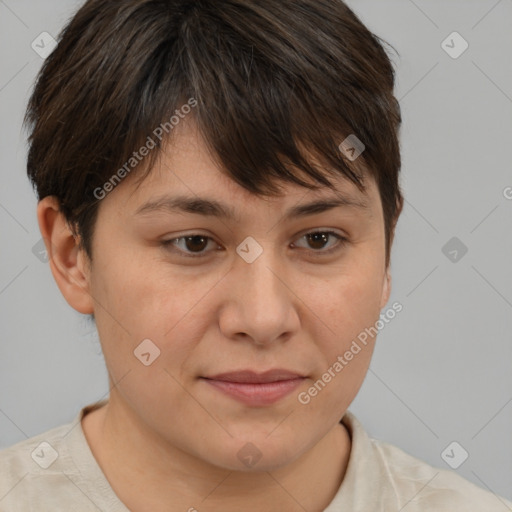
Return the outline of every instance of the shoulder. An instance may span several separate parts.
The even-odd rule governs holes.
[[[76,425],[75,421],[59,426],[0,450],[0,512],[8,511],[12,512],[21,511],[36,510],[38,503],[51,504],[54,491],[69,488],[69,478],[79,473],[69,453],[67,437]]]
[[[398,501],[403,508],[407,505],[408,512],[469,512],[473,511],[500,512],[512,511],[512,502],[472,483],[451,470],[432,466],[395,446],[380,440],[370,439],[376,453],[382,461],[390,483],[396,493]]]
[[[58,449],[64,445],[65,437],[72,429],[74,425],[73,423],[67,423],[59,426],[0,450],[0,470],[3,477],[7,469],[12,473],[20,474],[37,472],[51,468],[55,464],[59,457],[59,453]],[[0,481],[0,485],[4,485],[5,481]]]
[[[414,512],[512,512],[512,502],[507,499],[473,483],[448,468],[435,467],[392,444],[371,437],[362,424],[351,412],[347,411],[342,420],[350,432],[352,440],[350,460],[344,480],[329,512],[341,510],[363,510],[367,512],[384,512],[400,510]]]

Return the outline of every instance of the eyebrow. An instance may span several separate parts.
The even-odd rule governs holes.
[[[231,206],[222,203],[214,199],[206,198],[183,196],[164,196],[148,201],[136,210],[135,215],[140,215],[149,214],[153,212],[161,211],[173,213],[178,211],[206,216],[211,216],[229,220],[239,221],[239,219]],[[285,213],[284,218],[304,217],[325,212],[335,208],[344,207],[356,209],[364,212],[369,213],[370,209],[367,203],[349,196],[339,194],[335,197],[318,199],[307,203],[294,206],[288,209]]]

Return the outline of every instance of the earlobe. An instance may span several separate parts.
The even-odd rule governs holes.
[[[38,203],[37,212],[39,227],[46,246],[50,267],[56,283],[67,302],[76,310],[84,314],[90,314],[94,312],[93,302],[89,289],[89,275],[86,263],[86,259],[79,248],[78,241],[69,227],[64,216],[60,211],[58,199],[54,196],[47,196]]]

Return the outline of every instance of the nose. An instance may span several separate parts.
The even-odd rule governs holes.
[[[236,261],[230,273],[226,288],[225,304],[221,311],[219,321],[220,328],[224,335],[231,339],[247,339],[258,345],[266,345],[281,340],[285,340],[298,331],[300,324],[297,307],[298,299],[293,292],[293,285],[290,272],[286,272],[272,255],[270,249],[262,253],[254,262],[248,263],[241,258]]]

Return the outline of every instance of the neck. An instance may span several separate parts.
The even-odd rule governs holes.
[[[155,435],[126,407],[119,407],[111,398],[108,404],[84,416],[82,426],[88,443],[95,458],[117,496],[133,512],[148,510],[157,512],[206,510],[228,512],[259,512],[263,510],[312,511],[321,512],[329,505],[339,488],[346,472],[351,446],[350,435],[341,423],[336,424],[317,444],[289,464],[271,471],[234,471],[214,466],[169,444]]]

